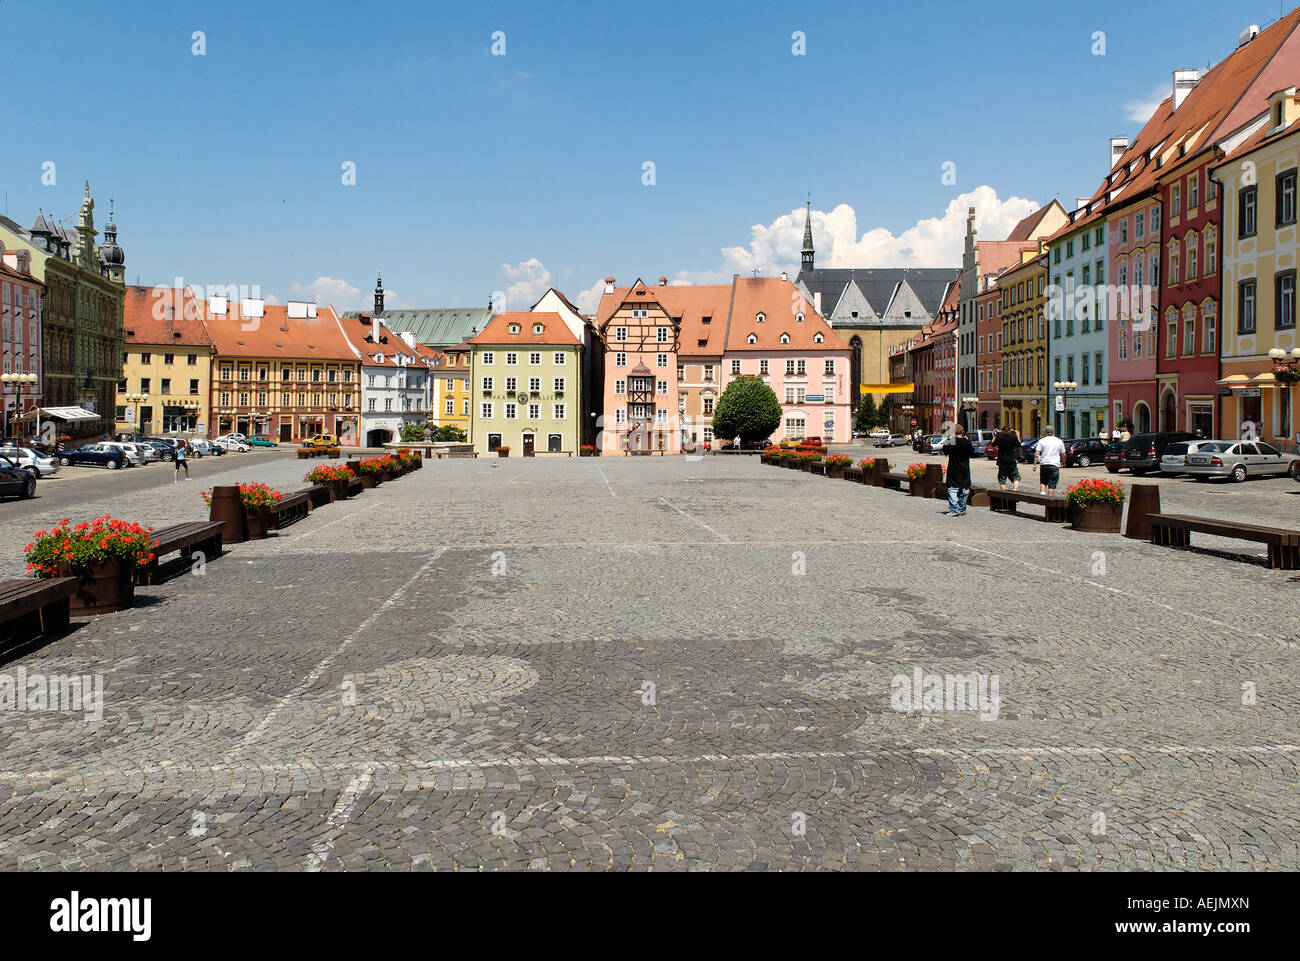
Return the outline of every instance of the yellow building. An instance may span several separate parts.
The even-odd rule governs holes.
[[[1046,319],[1048,258],[1041,240],[1038,253],[1021,252],[1021,263],[999,275],[998,284],[1002,294],[1002,356],[1003,373],[1001,398],[1002,424],[1015,428],[1025,437],[1039,437],[1044,424],[1049,423],[1048,334]]]
[[[1264,127],[1234,151],[1229,161],[1214,169],[1211,175],[1221,183],[1224,195],[1222,271],[1221,413],[1224,437],[1239,436],[1255,427],[1264,440],[1290,452],[1296,450],[1300,440],[1293,412],[1297,401],[1297,387],[1287,369],[1295,370],[1300,342],[1296,332],[1296,283],[1300,246],[1297,221],[1297,170],[1300,165],[1300,95],[1295,87],[1275,92],[1269,99],[1269,114]]]
[[[115,434],[186,434],[206,437],[210,420],[210,390],[214,344],[203,319],[201,303],[188,290],[126,286],[123,323],[125,335],[122,377],[118,383],[115,400]]]
[[[464,431],[468,440],[470,425],[470,371],[471,349],[470,344],[462,342],[442,349],[446,357],[444,364],[435,374],[435,414],[434,419],[439,426],[454,426]]]

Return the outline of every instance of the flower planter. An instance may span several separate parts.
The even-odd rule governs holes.
[[[375,474],[368,472],[361,472],[359,475],[363,485],[363,489],[372,489],[378,485],[379,479]]]
[[[329,486],[331,501],[339,501],[348,499],[349,495],[349,483],[346,481],[335,481]]]
[[[269,512],[252,508],[246,508],[246,517],[248,540],[266,539],[270,525],[270,516]]]
[[[1123,505],[1118,503],[1095,503],[1079,507],[1071,506],[1067,509],[1070,525],[1073,530],[1091,533],[1119,533]]]
[[[811,473],[812,465],[812,461],[805,460],[800,462],[798,466],[801,471]]]
[[[505,458],[509,457],[509,449],[498,449],[497,453],[499,458]]]
[[[826,470],[826,477],[833,479],[842,479],[844,475],[844,467],[839,465],[827,465]]]
[[[99,563],[84,571],[75,573],[60,564],[59,576],[74,576],[78,579],[76,590],[70,599],[70,615],[75,617],[97,615],[131,608],[134,604],[135,566],[115,558]]]
[[[917,497],[924,497],[929,496],[927,493],[927,481],[923,478],[919,480],[909,480],[909,490],[910,496]]]
[[[379,480],[382,482],[388,482],[394,480],[394,474],[388,470],[382,470],[379,475]]]

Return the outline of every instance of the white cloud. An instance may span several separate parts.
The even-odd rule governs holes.
[[[603,295],[605,285],[603,278],[595,283],[589,288],[577,294],[573,301],[581,313],[588,314],[596,314],[600,299]]]
[[[1162,83],[1153,88],[1148,95],[1125,102],[1122,106],[1126,118],[1137,125],[1143,125],[1152,117],[1163,101],[1170,96],[1170,89],[1166,84]]]
[[[309,284],[294,284],[291,288],[292,299],[314,300],[319,304],[332,304],[341,309],[349,309],[361,303],[361,290],[342,279],[320,276]]]
[[[523,311],[529,309],[551,285],[551,273],[538,258],[531,258],[512,267],[508,264],[502,264],[501,271],[508,284],[503,293],[505,298],[500,303],[494,295],[493,306],[499,311]]]
[[[1014,225],[1041,205],[1033,201],[1015,196],[1001,201],[993,187],[985,185],[954,197],[940,216],[923,219],[896,236],[885,228],[875,227],[859,235],[856,211],[845,203],[828,212],[812,210],[813,235],[817,266],[834,268],[911,267],[961,266],[968,207],[976,207],[976,227],[982,238],[1003,240]],[[752,225],[749,245],[725,247],[721,250],[723,262],[720,268],[709,270],[680,270],[675,276],[674,283],[727,283],[733,274],[748,275],[757,267],[761,275],[774,275],[784,271],[795,277],[799,268],[805,216],[804,208],[798,208],[766,225]]]

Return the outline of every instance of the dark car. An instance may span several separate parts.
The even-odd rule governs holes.
[[[127,457],[121,449],[104,447],[97,444],[77,449],[60,451],[57,456],[61,465],[66,466],[73,465],[105,467],[110,470],[116,470],[126,465]]]
[[[160,459],[166,462],[171,462],[174,458],[174,447],[163,440],[150,438],[137,441],[139,443],[147,445],[152,447],[158,451]]]
[[[1021,463],[1032,464],[1035,458],[1035,452],[1040,438],[1025,438],[1017,452],[1017,458]]]
[[[0,496],[14,496],[25,499],[34,497],[36,489],[36,476],[30,471],[21,467],[10,458],[0,455]]]
[[[1065,466],[1087,467],[1104,464],[1108,443],[1099,437],[1093,437],[1070,441],[1066,443],[1065,459]]]
[[[1197,439],[1196,435],[1189,432],[1167,432],[1135,435],[1124,446],[1122,461],[1122,466],[1129,469],[1137,477],[1159,469],[1160,460],[1166,448],[1172,443]]]

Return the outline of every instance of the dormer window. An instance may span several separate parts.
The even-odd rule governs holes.
[[[763,312],[759,312],[756,316],[756,322],[761,324],[765,322],[765,315]]]
[[[804,323],[805,313],[801,311],[796,314],[796,323]]]
[[[823,336],[819,331],[814,337],[814,342],[820,345],[823,341]]]
[[[753,345],[756,344],[757,339],[755,334],[750,333],[747,338],[747,344]]]
[[[516,324],[510,324],[508,328],[508,332],[513,335],[518,335],[520,332],[520,325]]]
[[[786,345],[790,343],[790,338],[787,332],[780,335],[780,344]]]
[[[544,325],[539,323],[533,325],[533,331],[534,335],[542,335],[544,331]]]

